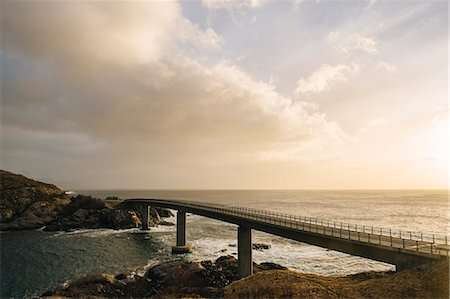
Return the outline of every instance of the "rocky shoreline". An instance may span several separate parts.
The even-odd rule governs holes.
[[[423,265],[401,272],[370,272],[354,274],[343,277],[330,277],[291,271],[281,265],[270,263],[254,264],[254,275],[241,279],[237,276],[237,260],[232,256],[223,256],[214,261],[191,262],[181,261],[174,261],[161,263],[147,270],[143,276],[129,275],[122,273],[116,275],[104,274],[91,275],[76,279],[56,288],[51,289],[42,294],[42,298],[59,298],[63,297],[78,298],[238,298],[418,298],[448,298],[449,292],[448,260]]]
[[[112,298],[139,298],[173,296],[180,297],[221,297],[224,293],[224,287],[239,279],[237,272],[237,259],[232,256],[223,256],[214,261],[191,262],[183,261],[172,261],[158,264],[147,270],[143,276],[133,275],[128,275],[125,273],[114,275],[104,274],[92,275],[77,279],[60,287],[49,290],[41,295],[44,297],[61,296],[68,297],[81,297],[90,296]],[[255,273],[271,270],[286,270],[288,269],[278,264],[270,263],[264,263],[258,264],[254,263],[254,267]]]
[[[437,262],[423,265],[397,273],[391,272],[373,272],[361,273],[344,277],[327,277],[290,271],[281,265],[270,263],[254,264],[254,275],[239,280],[237,273],[237,259],[232,256],[223,256],[214,261],[191,262],[181,261],[173,261],[159,264],[147,270],[143,276],[121,273],[116,275],[104,274],[91,275],[75,279],[59,287],[47,291],[39,297],[104,298],[169,298],[192,297],[215,298],[219,297],[232,298],[368,298],[449,298],[449,266],[448,259],[443,259]],[[87,228],[91,229],[102,228],[122,229],[135,227],[141,215],[139,211],[132,211],[107,208],[104,201],[88,196],[69,197],[64,191],[53,185],[32,180],[20,175],[0,170],[0,190],[2,198],[0,205],[0,230],[25,230],[43,228],[48,231],[68,231]],[[150,213],[151,225],[174,225],[163,219],[174,215],[168,209],[152,209]],[[255,243],[252,250],[267,250],[271,245]]]
[[[0,230],[26,230],[44,228],[45,231],[68,231],[78,229],[94,229],[99,228],[124,229],[136,227],[141,218],[141,211],[134,211],[108,208],[104,201],[88,196],[79,195],[75,197],[70,197],[62,190],[55,186],[30,179],[23,176],[2,170],[0,170],[0,191],[2,198],[0,205]],[[173,216],[170,210],[158,208],[158,209],[151,208],[151,212],[149,216],[151,225],[174,225],[162,219]]]

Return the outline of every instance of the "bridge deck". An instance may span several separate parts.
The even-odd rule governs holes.
[[[179,200],[157,199],[126,199],[116,207],[132,205],[147,205],[174,209],[216,219],[302,242],[396,265],[397,270],[405,269],[426,262],[441,258],[449,258],[449,248],[446,237],[439,237],[435,235],[426,235],[419,233],[396,231],[388,229],[379,229],[372,227],[347,224],[262,210],[211,203]]]

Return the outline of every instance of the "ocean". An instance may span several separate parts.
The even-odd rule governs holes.
[[[175,227],[156,227],[145,233],[138,229],[118,230],[101,229],[97,230],[80,230],[73,232],[45,232],[41,230],[17,232],[0,232],[1,247],[0,298],[21,298],[40,294],[47,289],[64,283],[71,279],[90,273],[132,273],[143,274],[145,270],[159,262],[177,259],[194,261],[213,260],[222,255],[236,255],[236,241],[237,229],[234,225],[194,215],[187,215],[187,240],[193,247],[193,254],[173,256],[170,249],[175,242]],[[278,190],[183,190],[169,191],[147,190],[109,190],[95,191],[83,190],[76,193],[102,198],[113,196],[124,198],[160,198],[194,200],[250,207],[346,223],[449,236],[449,207],[448,190],[362,191]],[[254,261],[278,263],[296,271],[337,276],[367,271],[382,271],[395,269],[391,265],[345,254],[259,232],[253,232],[253,242],[271,244],[271,249],[253,252]]]

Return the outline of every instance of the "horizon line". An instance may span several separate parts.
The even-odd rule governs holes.
[[[72,189],[63,189],[66,191],[449,191],[449,188],[387,188],[322,188],[324,189],[319,188],[315,189],[309,188],[288,188],[284,189],[280,188],[266,189],[259,189],[251,188],[247,189],[239,188],[235,189],[229,188],[225,189],[215,188],[207,188],[203,189],[197,188],[175,188],[171,189],[163,188],[135,188],[137,189],[127,188],[120,189],[116,188],[110,189],[105,188],[101,189],[93,188],[83,188],[81,189],[77,188]]]

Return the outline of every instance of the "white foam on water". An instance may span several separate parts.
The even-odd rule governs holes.
[[[192,247],[192,252],[189,256],[189,259],[195,261],[211,260],[213,261],[221,256],[226,255],[233,255],[233,253],[237,253],[237,247],[230,247],[229,244],[235,244],[237,240],[233,239],[228,239],[206,238],[193,240],[192,242],[188,242]],[[225,248],[227,251],[222,252]]]
[[[142,231],[145,232],[175,232],[176,230],[176,226],[172,226],[158,225],[159,226],[150,227],[148,231]]]
[[[88,237],[94,237],[92,238],[99,237],[121,234],[126,233],[140,233],[145,231],[142,231],[138,228],[132,228],[130,229],[122,229],[118,230],[110,229],[81,229],[68,232],[61,231],[56,233],[53,237],[61,237],[65,236],[82,235]]]
[[[176,232],[176,226],[172,226],[158,225],[160,226],[150,227],[150,230],[146,231],[139,228],[121,229],[115,230],[117,229],[108,229],[104,228],[92,229],[79,229],[72,231],[67,232],[63,231],[57,231],[53,237],[63,236],[82,235],[88,237],[102,237],[110,235],[115,235],[127,233],[136,234],[145,234],[151,232]],[[38,230],[41,231],[45,228],[44,227]]]
[[[263,243],[272,246],[267,250],[253,250],[253,260],[258,263],[267,262],[273,262],[284,266],[296,271],[323,275],[340,276],[356,273],[370,271],[386,271],[393,270],[394,266],[388,264],[370,260],[323,248],[270,235],[265,233],[255,232],[253,236],[253,243]],[[217,229],[211,221],[203,221],[198,219],[202,229],[200,235],[205,237],[194,236],[189,243],[193,248],[193,252],[188,255],[188,259],[193,261],[214,260],[223,255],[232,255],[237,257],[237,247],[228,246],[231,244],[236,246],[236,238],[213,236],[207,232]],[[235,235],[235,228],[229,227],[228,235]],[[219,224],[223,230],[227,230],[224,225]]]
[[[161,263],[161,261],[153,259],[150,259],[144,267],[139,267],[135,269],[131,272],[131,276],[138,276],[143,277],[148,270],[149,269]]]

